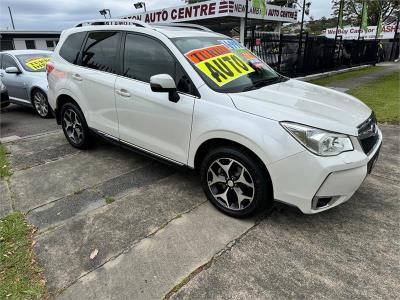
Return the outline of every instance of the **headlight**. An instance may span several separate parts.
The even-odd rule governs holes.
[[[281,125],[300,143],[307,149],[315,154],[322,156],[334,156],[339,154],[343,152],[350,151],[354,150],[353,145],[349,136],[342,134],[331,132],[299,124],[287,122],[281,122]]]

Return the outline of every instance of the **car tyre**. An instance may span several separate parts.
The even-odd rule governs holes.
[[[64,134],[70,144],[74,147],[80,149],[87,149],[91,144],[92,139],[90,133],[89,129],[84,116],[81,110],[76,104],[72,103],[67,103],[62,106],[61,111],[61,123]]]
[[[227,215],[238,218],[242,218],[249,217],[257,213],[261,212],[273,203],[273,196],[272,185],[268,173],[258,160],[251,154],[238,148],[220,147],[211,151],[203,158],[200,168],[200,176],[203,189],[207,197],[215,207]]]
[[[35,110],[38,115],[42,118],[48,118],[53,117],[53,113],[51,108],[48,102],[47,95],[42,91],[38,89],[36,89],[32,94],[32,103]]]

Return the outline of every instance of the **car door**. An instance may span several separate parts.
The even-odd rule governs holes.
[[[70,89],[77,92],[77,96],[82,104],[87,122],[90,127],[118,138],[118,123],[115,102],[114,86],[117,77],[119,48],[121,43],[121,33],[114,31],[94,31],[89,32],[84,46],[82,52],[80,67],[74,67],[70,74],[71,78],[70,83]]]
[[[6,87],[8,91],[9,96],[11,100],[15,100],[19,102],[25,102],[29,103],[28,91],[28,87],[25,81],[26,75],[22,69],[18,64],[15,59],[15,58],[8,54],[3,54],[2,65],[0,71],[0,75],[1,79]],[[15,67],[22,72],[19,74],[10,74],[5,72],[5,69],[9,67]]]
[[[195,87],[173,55],[161,42],[151,37],[127,32],[123,57],[122,75],[117,78],[115,87],[116,97],[116,104],[119,121],[119,132],[121,141],[179,163],[186,164],[188,154],[194,104],[197,94]],[[174,78],[177,84],[180,100],[176,103],[169,101],[167,93],[156,93],[151,91],[150,84],[150,77],[158,74],[169,74]]]

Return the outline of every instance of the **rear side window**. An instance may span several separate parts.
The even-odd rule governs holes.
[[[179,92],[190,94],[197,96],[197,91],[189,78],[185,73],[180,65],[176,61],[175,57],[169,52],[163,44],[151,38],[145,36],[132,34],[127,34],[126,39],[124,55],[123,76],[149,83],[151,76],[161,74],[169,74],[175,81]]]
[[[120,33],[116,32],[90,32],[88,36],[87,41],[82,54],[82,66],[84,66],[93,69],[111,73],[117,73],[118,55],[118,47],[120,43]]]
[[[67,61],[73,64],[77,64],[81,47],[83,42],[86,35],[86,32],[80,32],[69,35],[63,44],[59,52],[60,56],[66,60]]]

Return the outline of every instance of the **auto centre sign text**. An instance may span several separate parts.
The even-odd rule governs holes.
[[[211,18],[223,17],[227,16],[244,18],[245,14],[245,0],[216,0],[214,1],[207,1],[194,4],[168,8],[160,10],[148,11],[148,12],[124,16],[123,18],[139,20],[148,23],[166,23],[190,21]],[[266,15],[262,16],[261,10],[257,8],[252,7],[250,1],[248,17],[254,19],[261,19],[274,21],[289,22],[293,23],[297,21],[297,10],[293,8],[281,7],[282,6],[267,5]]]

